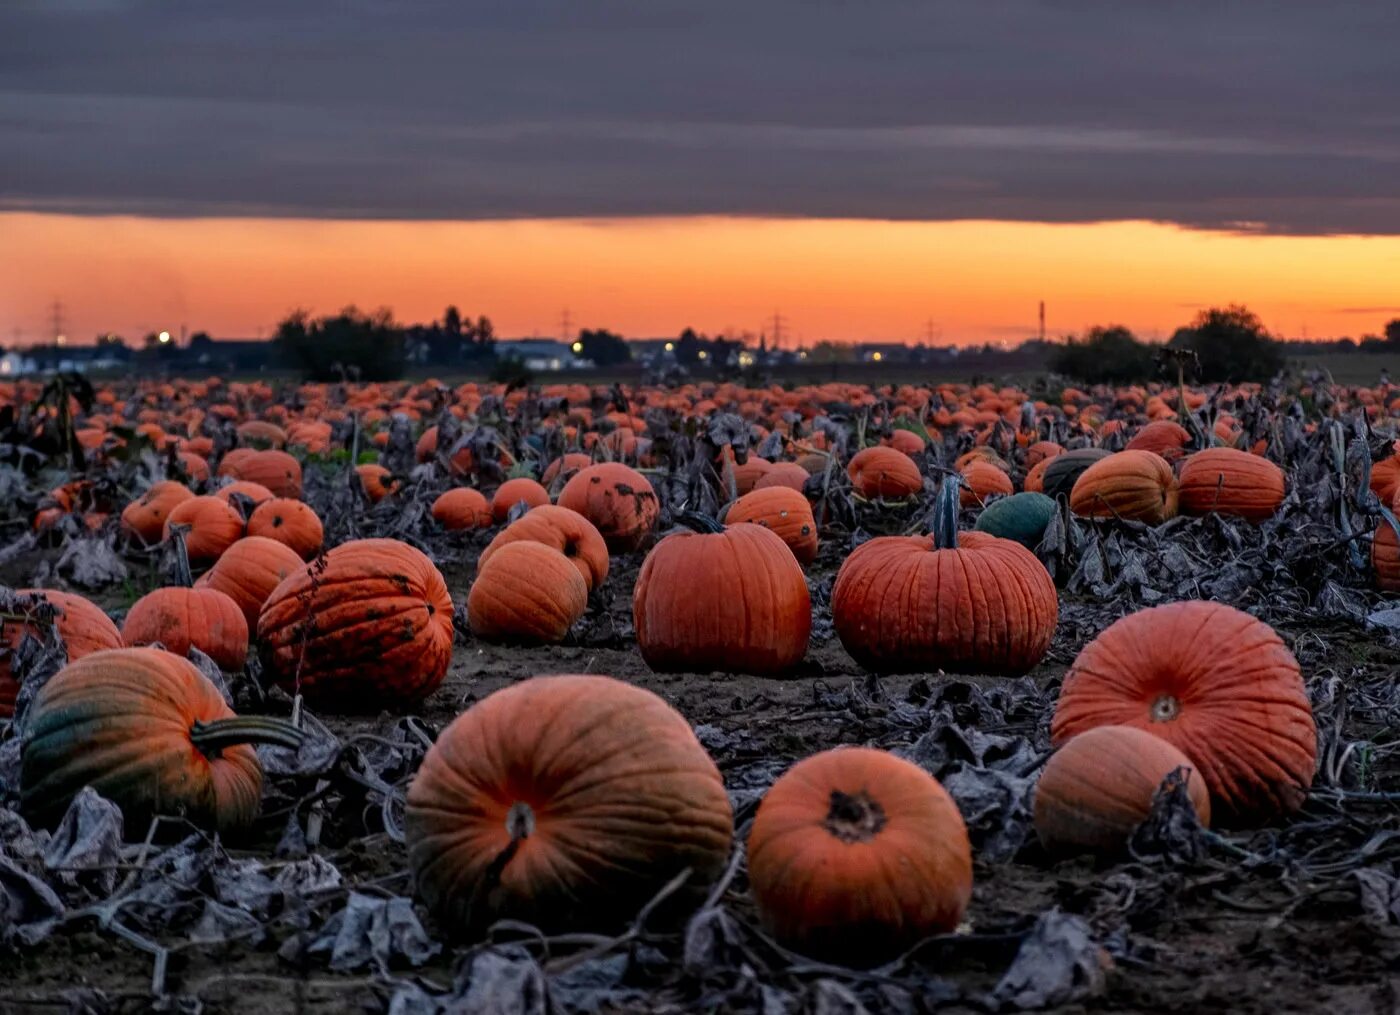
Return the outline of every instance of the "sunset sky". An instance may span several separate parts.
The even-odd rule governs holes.
[[[606,326],[640,338],[682,329],[758,331],[780,310],[794,339],[921,340],[930,327],[939,342],[1019,340],[1034,331],[1041,298],[1054,335],[1114,321],[1162,338],[1205,305],[1243,301],[1280,334],[1315,337],[1374,333],[1400,311],[1400,5],[1384,0],[1325,7],[1311,3],[1126,5],[1095,2],[911,3],[768,2],[336,2],[190,4],[171,0],[12,0],[0,7],[0,345],[49,339],[55,297],[74,340],[187,326],[225,337],[256,337],[292,308],[391,307],[402,320],[433,319],[449,303],[493,318],[501,335],[556,334],[565,307],[576,327]]]

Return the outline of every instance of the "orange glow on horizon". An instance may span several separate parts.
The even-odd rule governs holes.
[[[398,222],[261,219],[163,219],[3,213],[0,221],[0,345],[47,340],[52,300],[63,300],[69,340],[91,342],[98,333],[116,332],[135,345],[149,331],[203,330],[225,339],[267,336],[286,312],[300,306],[322,314],[349,304],[390,307],[401,321],[429,321],[452,302],[465,314],[491,316],[499,336],[557,335],[561,311],[568,307],[574,327],[607,327],[631,337],[669,337],[689,325],[706,332],[759,332],[776,309],[786,318],[788,341],[922,341],[931,318],[939,344],[1021,340],[1035,333],[1038,300],[1046,300],[1048,335],[1076,334],[1092,324],[1123,323],[1144,337],[1164,338],[1205,306],[1244,302],[1279,335],[1321,337],[1378,333],[1389,318],[1400,316],[1400,237],[1274,237],[1194,231],[1146,222],[1057,225],[993,221],[921,222],[723,218]]]

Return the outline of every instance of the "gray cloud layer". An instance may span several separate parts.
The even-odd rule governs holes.
[[[985,217],[1054,221],[1136,218],[1285,232],[1400,233],[1400,10],[1395,0],[1324,5],[1313,2],[1128,4],[1100,2],[743,0],[602,2],[299,0],[8,0],[0,8],[0,207],[110,213],[466,218],[714,213],[934,219]]]

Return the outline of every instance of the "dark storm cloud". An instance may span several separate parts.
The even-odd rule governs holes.
[[[10,0],[0,10],[0,207],[175,215],[222,214],[451,218],[719,213],[929,219],[984,217],[1052,221],[1136,218],[1282,232],[1400,232],[1400,5],[1391,0],[1339,5],[1300,3],[1225,4],[806,2],[683,3],[357,2]]]

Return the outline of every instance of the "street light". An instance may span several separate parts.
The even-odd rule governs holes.
[[[674,343],[667,341],[664,346],[665,351],[670,352],[674,352]]]
[[[698,353],[698,358],[702,360],[706,360],[710,357],[708,351],[704,350],[700,350]]]
[[[571,347],[572,351],[576,354],[583,352],[583,344],[579,341],[573,342]]]
[[[60,334],[56,336],[56,344],[61,347],[66,346],[66,335]]]
[[[158,336],[158,341],[162,344],[168,344],[171,340],[171,334],[167,331],[161,331]]]

